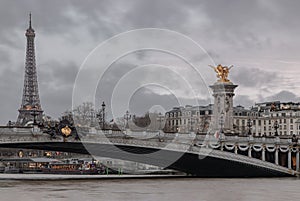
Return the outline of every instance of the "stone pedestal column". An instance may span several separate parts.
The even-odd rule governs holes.
[[[218,131],[222,128],[220,127],[223,126],[223,131],[228,132],[233,131],[233,100],[234,92],[235,88],[239,85],[235,85],[231,82],[217,82],[213,85],[209,87],[213,90],[214,101],[213,114],[212,123],[212,127],[214,131]],[[219,121],[223,118],[223,122]]]

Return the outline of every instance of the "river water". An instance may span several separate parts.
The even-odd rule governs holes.
[[[300,179],[293,178],[233,179],[215,179],[193,178],[158,178],[154,179],[119,179],[79,180],[56,180],[52,181],[0,180],[0,201],[42,201],[47,200],[64,201],[68,200],[75,201],[143,201],[159,201],[163,200],[178,201],[228,201],[287,201],[300,199]]]

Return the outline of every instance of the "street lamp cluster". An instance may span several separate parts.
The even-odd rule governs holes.
[[[104,102],[104,100],[101,106],[101,108],[97,115],[96,115],[99,120],[99,125],[100,125],[102,130],[103,130],[107,129],[105,127],[106,124],[105,119],[105,110],[106,106]]]

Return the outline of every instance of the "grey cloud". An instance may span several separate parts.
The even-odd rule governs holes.
[[[39,76],[38,74],[40,97],[42,106],[46,114],[47,114],[53,117],[57,117],[61,115],[61,114],[68,109],[71,109],[72,99],[72,92],[77,72],[78,67],[73,63],[63,64],[52,60],[44,64],[38,65]]]
[[[78,66],[74,63],[71,63],[63,64],[53,60],[51,60],[48,62],[37,66],[39,74],[39,81],[42,86],[55,86],[59,88],[68,87],[73,86],[76,76],[78,70]]]
[[[256,102],[249,97],[251,96],[243,95],[236,95],[233,100],[234,100],[234,104],[235,106],[240,105],[241,105],[247,108],[253,106],[255,103]]]
[[[118,33],[136,28],[149,27],[155,27],[171,29],[186,34],[203,46],[218,63],[231,64],[236,59],[246,58],[260,64],[255,66],[250,64],[246,67],[242,66],[233,70],[230,77],[235,83],[253,92],[262,85],[268,95],[283,79],[287,87],[297,79],[298,67],[288,81],[283,75],[278,75],[277,71],[285,68],[287,64],[281,64],[274,67],[263,59],[295,60],[299,59],[299,42],[300,28],[298,20],[299,14],[298,9],[300,5],[299,1],[274,1],[222,0],[200,1],[195,0],[179,1],[173,0],[159,1],[137,0],[125,1],[91,0],[83,2],[79,0],[65,1],[56,0],[43,2],[35,0],[22,1],[12,0],[10,1],[1,1],[0,6],[0,48],[0,64],[1,68],[0,81],[1,97],[1,108],[4,115],[0,115],[0,121],[5,124],[9,118],[15,120],[22,95],[25,47],[26,39],[23,34],[28,26],[28,14],[30,10],[33,14],[33,26],[39,38],[37,45],[43,44],[42,48],[37,48],[37,65],[39,74],[40,90],[42,105],[46,112],[56,117],[63,110],[70,108],[72,87],[79,66],[86,54],[102,41]],[[126,72],[132,68],[130,63],[123,65],[120,71],[116,69],[107,74],[105,78],[106,83],[104,92],[99,92],[97,98],[108,101],[115,82]],[[297,95],[293,96],[288,90],[276,96],[264,98],[262,93],[254,101],[272,99],[298,100]],[[253,97],[241,96],[236,95],[236,101],[246,105],[251,103]],[[56,52],[57,48],[66,54],[53,56],[52,52]],[[147,55],[137,54],[137,60],[143,60]],[[293,93],[300,93],[296,83],[293,87]],[[61,39],[69,41],[63,44],[54,44]],[[137,106],[140,110],[146,107],[142,105]],[[201,60],[202,58],[195,56],[196,60]],[[272,73],[265,69],[272,68]],[[169,102],[171,108],[174,102]],[[24,53],[20,57],[20,51]],[[41,52],[45,52],[41,58]]]
[[[9,64],[11,60],[11,59],[10,55],[7,51],[3,50],[0,49],[0,60],[2,64],[3,68],[4,66],[6,67],[8,67],[4,65],[9,65]]]
[[[135,1],[135,3],[132,7],[130,12],[125,15],[125,19],[127,19],[133,26],[141,28],[142,27],[153,27],[168,28],[166,27],[173,28],[179,28],[187,19],[187,13],[185,8],[183,4],[177,1],[167,0],[163,1],[157,0],[152,1]]]
[[[1,84],[0,86],[1,98],[0,111],[1,109],[0,121],[3,123],[7,123],[9,119],[10,120],[12,121],[16,121],[18,113],[18,109],[20,108],[22,96],[23,84],[23,72],[21,71],[15,71],[11,69],[7,68],[0,75]]]
[[[46,115],[49,115],[54,118],[61,116],[61,114],[67,110],[71,109],[72,103],[72,87],[68,87],[70,88],[54,89],[48,88],[50,89],[43,89],[46,91],[39,90],[42,92],[40,96],[41,100],[42,107]]]
[[[266,97],[265,100],[268,101],[275,101],[290,102],[290,101],[295,102],[300,102],[300,97],[293,93],[292,92],[283,90],[278,93],[271,96]],[[262,99],[261,101],[263,101]]]
[[[277,73],[273,72],[268,72],[261,69],[255,68],[249,68],[235,67],[232,71],[231,77],[234,82],[238,84],[242,87],[267,87],[269,84],[276,83],[280,80],[280,76]]]

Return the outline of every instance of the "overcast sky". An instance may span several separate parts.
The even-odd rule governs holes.
[[[207,65],[212,64],[210,57],[216,64],[235,65],[230,74],[231,81],[239,86],[236,90],[235,103],[249,106],[257,102],[273,100],[292,101],[299,101],[300,45],[300,26],[299,15],[300,1],[296,0],[283,1],[279,0],[212,0],[206,1],[196,0],[192,1],[186,0],[122,0],[118,1],[90,0],[84,1],[74,0],[70,1],[62,0],[43,1],[35,0],[20,1],[14,0],[2,0],[0,4],[0,89],[1,93],[0,116],[0,123],[4,124],[9,120],[16,120],[21,101],[24,75],[25,51],[26,40],[24,33],[28,26],[28,12],[32,12],[33,19],[32,24],[36,32],[36,57],[41,104],[46,114],[56,117],[72,106],[72,93],[76,76],[82,63],[94,48],[104,41],[116,35],[129,30],[145,28],[156,28],[172,30],[185,35],[200,45],[208,54],[193,52],[195,63],[203,73],[204,80],[200,81],[194,76],[192,71],[186,70],[183,63],[179,60],[163,53],[148,51],[133,53],[113,64],[103,79],[99,81],[100,88],[97,92],[96,98],[109,102],[115,85],[122,79],[122,83],[119,92],[126,94],[126,88],[133,86],[124,77],[134,66],[153,63],[171,66],[179,70],[174,73],[170,69],[165,69],[149,66],[150,71],[144,69],[140,72],[135,72],[130,76],[144,80],[158,79],[163,87],[152,86],[142,87],[136,91],[129,102],[132,112],[141,113],[155,105],[161,105],[166,111],[179,102],[173,93],[168,93],[168,89],[176,91],[177,96],[188,101],[191,93],[175,77],[179,74],[186,77],[193,87],[199,85],[199,92],[203,93],[203,97],[199,98],[201,104],[205,104],[211,101],[203,86],[213,84],[216,80],[215,74]],[[177,40],[170,38],[171,43],[176,43]],[[89,82],[88,76],[85,82]]]

